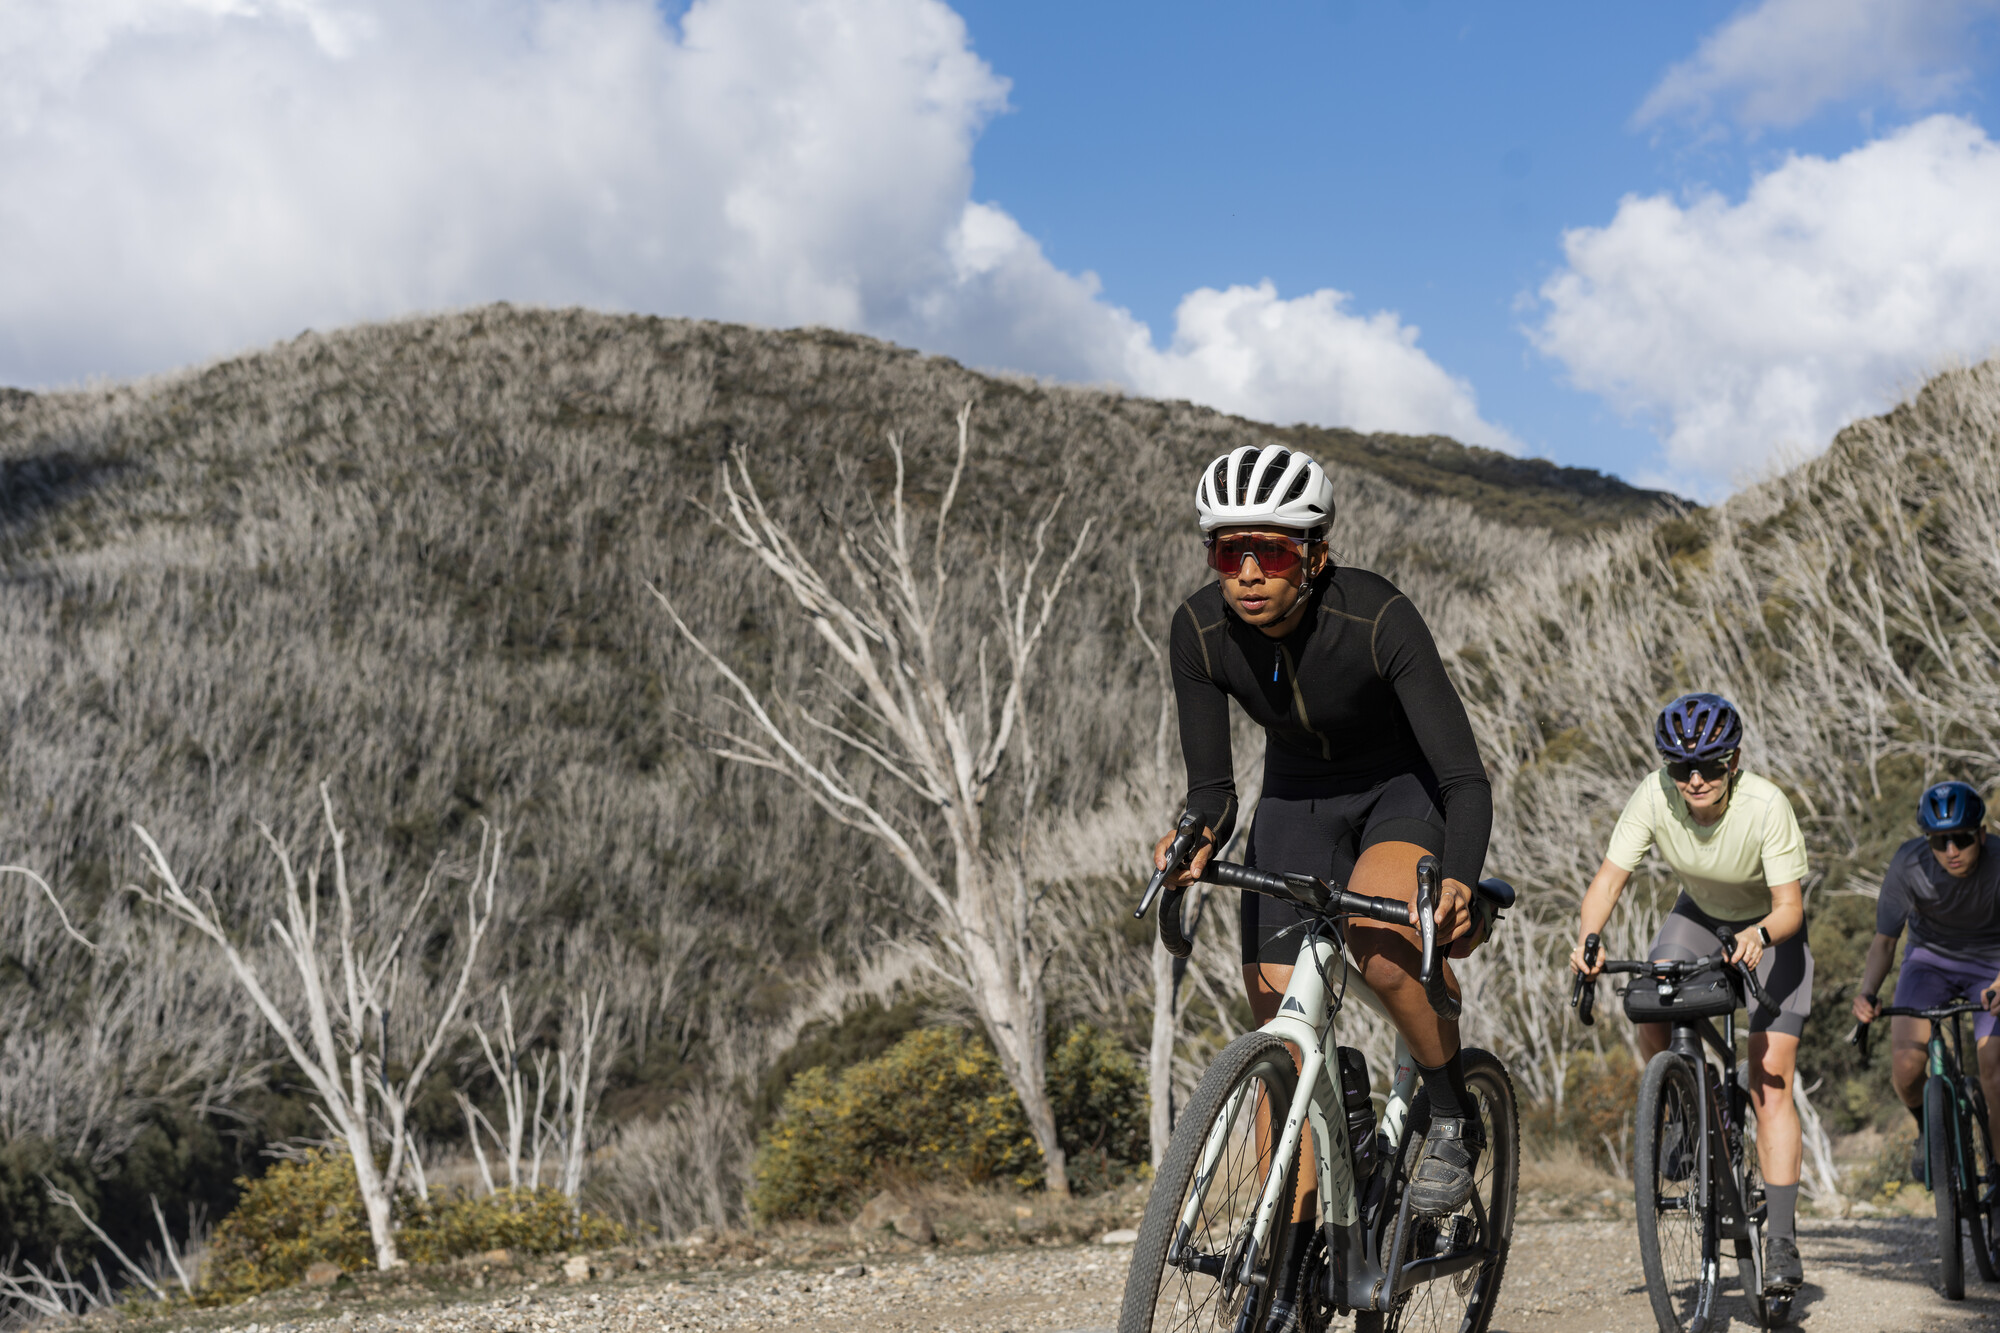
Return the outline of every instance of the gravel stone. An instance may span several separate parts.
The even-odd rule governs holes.
[[[335,1333],[346,1328],[392,1333],[706,1333],[710,1330],[767,1329],[814,1333],[1002,1333],[1106,1333],[1114,1326],[1129,1261],[1124,1251],[1088,1244],[890,1258],[864,1265],[722,1269],[680,1278],[642,1271],[580,1287],[528,1292],[486,1300],[455,1298],[337,1313],[332,1310],[210,1316],[204,1328]],[[2000,1285],[1987,1286],[1969,1271],[1966,1300],[1949,1303],[1936,1293],[1935,1224],[1921,1217],[1842,1220],[1801,1219],[1800,1237],[1808,1283],[1794,1304],[1794,1322],[1805,1333],[1915,1333],[1932,1330],[2000,1330]],[[1493,1333],[1625,1333],[1653,1328],[1630,1221],[1519,1221]],[[1748,1333],[1754,1326],[1727,1259],[1723,1311],[1733,1332]]]

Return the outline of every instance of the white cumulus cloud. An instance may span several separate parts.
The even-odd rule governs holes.
[[[1940,114],[1833,159],[1796,155],[1754,182],[1740,203],[1709,193],[1682,204],[1663,196],[1625,198],[1609,225],[1565,233],[1566,267],[1542,286],[1542,319],[1530,334],[1541,350],[1561,360],[1575,383],[1630,413],[1659,419],[1676,489],[1710,491],[1744,479],[1777,453],[1817,451],[1844,422],[1884,408],[1928,373],[1955,359],[1984,357],[2000,340],[2000,149],[1973,123]]]
[[[1005,107],[1008,83],[973,52],[962,19],[940,0],[698,0],[674,21],[652,0],[9,0],[0,48],[0,383],[46,384],[167,369],[315,327],[501,299],[867,331],[986,366],[1193,398],[1255,417],[1455,435],[1509,447],[1511,438],[1481,418],[1471,389],[1436,366],[1394,314],[1354,315],[1333,290],[1284,299],[1268,286],[1190,293],[1165,351],[1145,325],[1105,299],[1094,276],[1058,270],[1002,206],[973,199],[972,152],[984,124]]]
[[[1967,36],[1977,20],[2000,7],[1994,0],[1761,0],[1705,37],[1693,57],[1670,68],[1642,103],[1634,117],[1641,125],[1680,115],[1702,120],[1721,114],[1750,130],[1798,125],[1823,107],[1863,95],[1886,94],[1906,110],[1933,106],[1960,90],[1969,78]]]

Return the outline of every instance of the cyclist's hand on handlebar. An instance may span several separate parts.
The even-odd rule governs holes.
[[[1435,936],[1439,948],[1442,949],[1473,929],[1475,923],[1472,910],[1472,891],[1461,881],[1446,879],[1441,882],[1438,902],[1434,908]],[[1409,909],[1408,922],[1413,928],[1419,926],[1416,903],[1413,898]]]
[[[1173,890],[1186,889],[1200,880],[1215,850],[1215,841],[1212,828],[1203,827],[1201,840],[1190,857],[1188,866],[1170,881],[1166,887]],[[1166,870],[1168,854],[1177,833],[1171,829],[1155,845],[1153,861],[1156,870]]]
[[[1569,960],[1572,972],[1582,977],[1594,978],[1601,974],[1605,953],[1601,949],[1596,961],[1586,964],[1584,945],[1580,941],[1573,950]]]
[[[1881,1006],[1878,1002],[1858,993],[1853,999],[1852,1012],[1857,1021],[1864,1024],[1871,1023],[1878,1018]]]
[[[2000,1014],[2000,979],[1996,979],[1995,983],[1981,993],[1981,1000],[1988,1013]]]
[[[1726,958],[1728,962],[1741,965],[1754,973],[1760,962],[1765,947],[1753,929],[1747,929],[1736,937],[1735,947]]]

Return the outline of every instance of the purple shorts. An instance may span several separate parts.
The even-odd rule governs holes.
[[[1942,1006],[1962,996],[1978,1001],[2000,974],[2000,963],[1953,959],[1912,942],[1907,948],[1892,1004],[1897,1007],[1929,1008]],[[2000,1033],[2000,1017],[1983,1012],[1973,1017],[1975,1039],[1984,1039]]]

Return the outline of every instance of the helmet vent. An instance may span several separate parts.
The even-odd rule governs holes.
[[[1212,471],[1211,490],[1224,504],[1228,504],[1229,484],[1228,469],[1229,457],[1225,455],[1217,460]]]
[[[1289,503],[1302,497],[1310,479],[1310,471],[1302,469],[1297,475],[1279,503]]]
[[[1234,503],[1238,506],[1247,505],[1251,480],[1255,474],[1257,464],[1261,456],[1261,451],[1251,450],[1242,459],[1237,470],[1237,484],[1235,490]]]
[[[1267,463],[1261,468],[1254,502],[1262,506],[1270,501],[1271,494],[1282,477],[1291,457],[1291,450],[1278,450],[1271,455]]]

